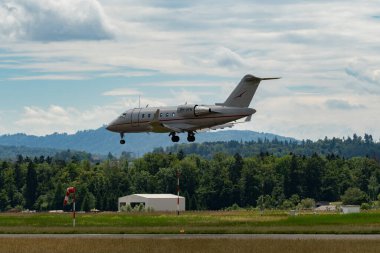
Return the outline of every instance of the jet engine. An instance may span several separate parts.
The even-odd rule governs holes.
[[[207,108],[209,107],[195,105],[194,110],[194,115],[197,116],[211,113],[211,108]]]
[[[205,106],[193,105],[182,105],[177,107],[177,114],[178,114],[185,117],[190,117],[203,115],[211,113],[211,108]]]

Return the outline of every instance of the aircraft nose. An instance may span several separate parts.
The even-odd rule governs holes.
[[[106,126],[106,129],[109,131],[115,131],[115,120],[111,122]]]

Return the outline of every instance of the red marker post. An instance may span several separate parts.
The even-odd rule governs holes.
[[[75,208],[76,196],[75,198],[76,188],[74,187],[68,187],[66,193],[64,200],[64,201],[63,205],[65,206],[67,204],[70,194],[74,195],[73,196],[73,226],[74,228],[76,224],[75,219],[76,218],[75,215]]]

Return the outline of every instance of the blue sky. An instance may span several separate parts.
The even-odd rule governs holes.
[[[0,0],[0,134],[23,132],[38,135],[60,132],[74,133],[79,130],[93,129],[107,123],[127,108],[137,106],[139,94],[143,105],[154,106],[180,104],[185,102],[204,103],[222,102],[245,74],[250,73],[261,77],[282,76],[281,80],[262,82],[251,106],[258,111],[250,123],[238,125],[237,129],[245,129],[310,139],[368,133],[373,134],[376,140],[380,138],[380,57],[380,3],[373,1],[218,1],[97,0]]]

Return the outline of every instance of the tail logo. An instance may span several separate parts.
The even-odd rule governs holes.
[[[234,98],[241,98],[243,95],[244,94],[248,91],[246,90]]]

